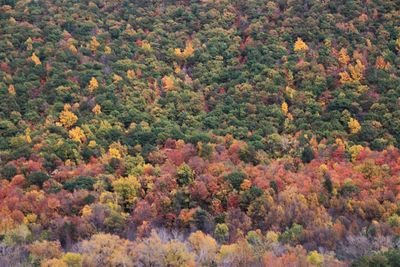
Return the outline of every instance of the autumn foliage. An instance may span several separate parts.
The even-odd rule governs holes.
[[[0,3],[0,190],[0,266],[86,267],[99,266],[168,266],[172,267],[301,266],[313,267],[366,266],[399,266],[400,214],[400,41],[398,1],[299,1],[295,0],[197,1],[40,1],[4,0]]]

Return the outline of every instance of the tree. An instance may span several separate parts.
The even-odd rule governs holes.
[[[59,259],[54,259],[56,258],[42,261],[41,265],[39,266],[44,267],[68,267],[68,265],[63,261]]]
[[[349,65],[348,68],[350,72],[351,76],[353,80],[359,81],[363,79],[363,74],[365,70],[365,67],[359,59],[358,60],[357,58],[356,63],[353,67],[353,65]]]
[[[350,118],[349,123],[348,121],[348,126],[352,134],[356,134],[357,133],[361,130],[361,126],[359,122],[355,119],[354,118]]]
[[[303,150],[301,156],[302,162],[305,163],[310,163],[314,158],[314,153],[313,149],[309,146],[306,146]]]
[[[68,105],[67,105],[63,107],[65,108],[64,109],[60,114],[59,119],[61,124],[66,128],[70,128],[71,127],[77,122],[78,118],[75,114],[70,111]]]
[[[37,263],[42,261],[51,259],[56,258],[60,258],[62,254],[61,245],[59,241],[49,241],[46,240],[42,241],[36,241],[29,245],[28,249],[31,254],[31,256],[33,263]],[[53,265],[49,265],[47,266],[51,266]]]
[[[135,71],[133,70],[128,70],[127,72],[127,76],[129,80],[133,80],[136,76]]]
[[[33,185],[42,186],[44,182],[51,178],[47,175],[47,173],[42,172],[38,171],[39,172],[34,172],[28,175],[26,180],[28,184],[29,185]]]
[[[216,264],[216,255],[218,250],[218,246],[217,243],[211,236],[207,235],[200,231],[196,231],[190,235],[188,239],[190,243],[196,254],[196,262],[198,266],[212,266]]]
[[[194,51],[193,45],[191,40],[190,42],[190,40],[186,42],[186,44],[185,48],[182,52],[181,49],[177,48],[174,51],[176,56],[181,59],[186,59],[193,55]]]
[[[178,167],[177,172],[177,181],[179,185],[187,185],[191,184],[194,180],[195,176],[195,172],[185,163],[184,163]]]
[[[253,252],[250,246],[246,240],[242,239],[235,243],[227,245],[222,245],[218,254],[217,258],[220,266],[251,266],[253,263]]]
[[[339,57],[338,59],[341,64],[345,66],[347,66],[350,61],[350,58],[347,53],[347,49],[345,48],[341,48],[341,50],[339,52]]]
[[[226,241],[229,236],[229,229],[227,225],[225,224],[217,224],[214,233],[215,235],[218,240],[224,242],[222,241]]]
[[[307,45],[302,39],[298,37],[294,45],[294,51],[307,51],[309,49]]]
[[[95,53],[100,45],[100,43],[98,42],[96,37],[94,35],[91,39],[90,44],[89,46],[91,51],[93,52],[91,53]]]
[[[92,112],[96,115],[102,114],[101,113],[101,106],[98,104],[96,104],[94,108],[93,106]]]
[[[194,254],[188,251],[186,245],[181,242],[177,240],[171,240],[171,241],[164,245],[165,254],[163,263],[164,262],[163,266],[179,267],[180,266],[195,266],[194,255]]]
[[[390,65],[389,63],[385,62],[384,58],[382,56],[378,56],[376,60],[375,67],[378,69],[388,69]]]
[[[31,51],[33,48],[33,41],[31,37],[27,37],[29,38],[25,41],[25,44],[27,48],[28,51]]]
[[[69,131],[69,137],[73,140],[81,143],[86,140],[86,137],[83,131],[80,127],[75,127]]]
[[[288,104],[285,102],[283,102],[281,106],[282,113],[286,116],[288,113]]]
[[[316,251],[311,251],[307,257],[307,261],[313,266],[322,266],[324,262],[324,258],[323,255],[322,255]]]
[[[65,189],[72,192],[75,190],[93,190],[93,185],[95,184],[95,180],[91,177],[81,176],[76,177],[76,178],[66,181],[64,185],[64,189]]]
[[[82,267],[83,261],[82,255],[78,253],[67,252],[69,253],[64,254],[62,258],[62,260],[66,263],[68,267]]]
[[[340,82],[343,84],[345,84],[353,81],[353,79],[351,77],[348,73],[349,72],[343,71],[345,72],[340,72],[339,74],[340,78]]]
[[[100,233],[92,236],[90,240],[85,240],[80,243],[79,247],[79,251],[83,257],[83,266],[134,266],[133,262],[134,258],[133,244],[127,240],[122,239],[115,235],[108,234],[104,234]]]
[[[8,93],[13,96],[14,96],[16,95],[16,91],[14,85],[10,84],[12,85],[9,85],[8,89]]]
[[[139,182],[135,176],[131,175],[129,176],[124,178],[124,177],[118,179],[112,182],[112,185],[114,190],[120,198],[122,203],[125,207],[130,207],[135,201],[141,187],[140,183]]]
[[[94,77],[92,77],[89,83],[88,88],[89,92],[91,93],[95,91],[97,88],[98,90],[99,85],[97,79]]]
[[[246,175],[242,172],[236,171],[229,174],[230,175],[225,176],[225,179],[231,184],[234,189],[239,190],[241,185],[246,177]]]
[[[36,66],[41,64],[41,61],[40,60],[34,52],[31,57],[31,59],[35,64]]]
[[[175,83],[173,77],[169,76],[164,76],[162,80],[163,84],[165,90],[169,91],[175,89]]]

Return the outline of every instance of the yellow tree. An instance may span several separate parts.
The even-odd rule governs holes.
[[[135,202],[136,198],[141,187],[141,186],[138,180],[135,176],[131,175],[127,177],[123,177],[118,179],[113,182],[112,183],[113,188],[119,197],[122,203],[121,202],[122,205],[129,206]]]
[[[176,47],[174,51],[176,56],[181,59],[186,59],[193,55],[195,50],[193,47],[192,41],[190,40],[186,42],[186,45],[183,51],[181,51],[181,49],[177,48]]]
[[[134,70],[128,70],[127,73],[128,80],[129,78],[130,80],[134,79],[136,75]]]
[[[105,46],[104,51],[105,54],[107,55],[111,54],[112,50],[109,46]]]
[[[285,102],[283,102],[281,106],[282,113],[286,116],[288,113],[288,104]]]
[[[307,51],[309,49],[307,45],[301,38],[297,38],[297,39],[294,45],[294,51]]]
[[[90,49],[93,53],[97,51],[97,50],[100,45],[100,43],[98,42],[96,37],[94,36],[93,36],[90,42]]]
[[[346,66],[349,63],[350,59],[350,58],[347,53],[347,49],[345,48],[341,48],[341,50],[339,52],[339,57],[338,59],[341,64]]]
[[[32,141],[30,134],[31,132],[30,128],[26,128],[25,133],[25,140],[27,143],[31,143]]]
[[[121,159],[122,157],[120,151],[116,148],[110,147],[109,150],[109,154],[111,157],[112,158]]]
[[[33,42],[31,38],[32,37],[29,37],[25,42],[25,43],[27,47],[28,52],[29,51],[33,49],[33,44],[32,46]]]
[[[382,56],[378,56],[376,60],[375,68],[376,67],[378,69],[388,69],[390,66],[390,64],[385,62],[384,58]]]
[[[351,118],[350,119],[348,123],[348,126],[351,132],[351,133],[355,134],[359,132],[361,130],[361,126],[359,122],[355,119]]]
[[[118,83],[123,80],[122,77],[116,74],[114,74],[113,77],[113,81],[114,83]]]
[[[144,51],[149,52],[153,49],[152,48],[151,44],[147,41],[143,41],[141,46]]]
[[[193,55],[195,50],[194,51],[193,45],[191,40],[190,40],[186,42],[186,46],[183,52],[184,57],[187,58]]]
[[[94,77],[92,77],[89,83],[88,88],[89,92],[91,92],[91,93],[96,90],[99,86],[97,79]]]
[[[324,256],[316,251],[311,251],[307,257],[307,262],[313,266],[322,266],[324,262]]]
[[[75,253],[69,252],[65,254],[64,254],[62,258],[63,261],[70,267],[81,267],[82,265],[83,258],[81,257],[83,256],[78,253]]]
[[[60,114],[59,118],[60,122],[65,128],[69,128],[75,124],[78,119],[78,118],[75,114],[70,111],[67,105],[66,106],[65,104],[64,109]]]
[[[31,57],[31,59],[35,64],[36,65],[40,65],[41,63],[40,59],[37,57],[35,53],[33,53]]]
[[[73,54],[77,54],[78,51],[74,44],[69,44],[68,48]]]
[[[170,76],[164,76],[162,80],[164,88],[164,89],[169,90],[173,90],[175,87],[174,83],[174,79]]]
[[[181,68],[178,64],[174,62],[173,64],[174,68],[174,72],[177,74],[179,74],[181,72]]]
[[[363,79],[363,74],[365,70],[365,67],[359,59],[358,60],[357,58],[356,63],[353,67],[353,65],[349,65],[348,69],[349,69],[351,76],[353,80],[359,81]]]
[[[11,84],[10,86],[9,84],[8,91],[9,94],[14,96],[15,94],[16,96],[16,91],[14,85]]]
[[[101,114],[101,106],[98,104],[96,104],[94,108],[92,110],[93,113],[97,115],[100,114]]]
[[[340,72],[339,74],[340,78],[340,82],[343,84],[348,83],[353,81],[353,80],[349,74],[347,73],[349,72],[343,71],[345,72]]]
[[[83,131],[80,127],[75,127],[69,131],[69,137],[73,140],[81,143],[86,140],[86,137]]]
[[[85,240],[81,242],[80,250],[83,258],[83,266],[134,266],[132,261],[134,260],[133,253],[133,245],[130,241],[123,239],[116,235],[99,233],[92,236],[90,240]]]

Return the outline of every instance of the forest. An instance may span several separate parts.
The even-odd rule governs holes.
[[[0,161],[0,266],[9,267],[202,267],[400,267],[400,2],[396,0],[19,0],[0,0]]]

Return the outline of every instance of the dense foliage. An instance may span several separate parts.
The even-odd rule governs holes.
[[[0,226],[0,266],[380,266],[400,266],[400,260],[400,2],[393,0],[348,1],[298,0],[182,0],[105,0],[0,0]]]

